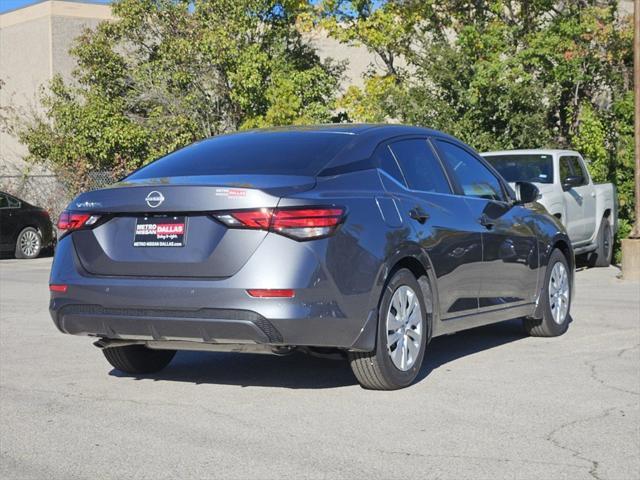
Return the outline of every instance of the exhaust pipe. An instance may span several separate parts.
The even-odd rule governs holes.
[[[109,348],[126,346],[133,345],[143,344],[147,342],[136,340],[125,340],[104,338],[100,338],[100,339],[93,343],[93,345],[100,349],[105,349]]]

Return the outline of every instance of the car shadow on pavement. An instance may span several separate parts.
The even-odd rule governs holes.
[[[437,337],[429,344],[426,356],[416,382],[420,382],[433,371],[460,358],[497,347],[529,337],[524,330],[521,319],[517,319],[462,331],[452,335]]]
[[[300,353],[281,356],[258,354],[181,351],[177,353],[172,363],[160,373],[147,375],[129,375],[114,369],[109,373],[113,376],[135,378],[141,380],[188,382],[196,384],[214,384],[301,389],[318,389],[342,387],[358,384],[347,362],[343,361],[314,357]],[[426,358],[416,382],[422,381],[433,371],[460,358],[522,339],[526,337],[519,319],[469,330],[448,336],[435,338],[429,345]]]

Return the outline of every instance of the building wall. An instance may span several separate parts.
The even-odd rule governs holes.
[[[329,37],[326,31],[321,30],[305,34],[306,37],[317,50],[319,55],[322,59],[331,58],[337,61],[347,61],[347,68],[342,83],[343,90],[352,85],[357,86],[362,86],[364,82],[363,76],[367,71],[371,65],[375,66],[375,58],[365,47],[359,46],[360,47],[346,45],[333,38]]]
[[[103,20],[92,18],[82,18],[66,16],[55,16],[51,18],[52,28],[51,48],[52,56],[52,68],[53,74],[59,74],[66,80],[70,80],[72,72],[76,65],[75,59],[68,53],[74,41],[85,29],[95,27]]]
[[[50,51],[49,47],[50,27],[49,18],[42,17],[11,25],[3,26],[0,30],[0,78],[4,83],[0,92],[0,105],[5,108],[11,106],[17,113],[24,112],[37,107],[38,90],[43,81],[50,77]],[[6,132],[0,132],[0,174],[9,173],[18,162],[19,158],[25,153],[25,149],[14,136]]]
[[[86,28],[93,27],[103,20],[111,17],[110,6],[57,0],[43,2],[0,15],[0,79],[5,83],[0,90],[0,108],[10,108],[16,115],[28,115],[32,112],[43,112],[39,100],[41,88],[56,74],[61,74],[64,78],[69,79],[75,64],[68,52],[74,39]],[[22,159],[27,152],[12,133],[0,130],[0,175],[13,175],[23,173],[27,166]],[[29,166],[31,173],[41,173],[47,170],[36,166]]]

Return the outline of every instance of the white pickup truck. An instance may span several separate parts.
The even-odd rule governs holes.
[[[533,150],[518,150],[486,152],[482,154],[501,174],[511,184],[520,181],[534,183],[540,191],[540,203],[563,223],[573,244],[575,255],[588,254],[589,262],[591,266],[608,266],[611,261],[614,237],[617,230],[617,198],[614,184],[594,184],[582,157],[578,152],[569,150],[531,149]]]

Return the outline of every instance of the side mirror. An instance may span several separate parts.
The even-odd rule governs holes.
[[[574,187],[581,185],[583,180],[581,176],[570,176],[566,177],[562,184],[562,187],[563,191],[567,191]]]
[[[531,203],[537,201],[540,197],[539,189],[534,184],[527,182],[516,182],[515,189],[517,202],[521,204]]]

